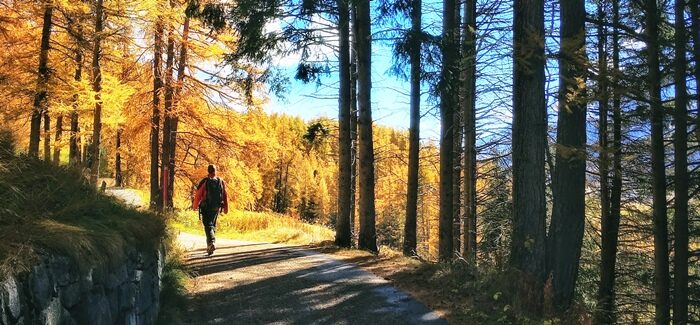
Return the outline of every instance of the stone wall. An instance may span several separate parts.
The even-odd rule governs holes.
[[[163,249],[153,249],[149,252],[141,252],[134,249],[130,249],[121,263],[111,263],[119,266],[113,268],[105,267],[92,268],[87,272],[79,272],[78,267],[67,258],[60,256],[43,256],[30,272],[6,278],[0,282],[0,325],[21,324],[152,324],[156,322],[159,310],[160,282],[164,261]]]

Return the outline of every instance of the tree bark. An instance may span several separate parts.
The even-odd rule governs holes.
[[[356,37],[356,11],[354,6],[350,5],[350,54],[350,119],[351,141],[351,189],[350,218],[351,240],[354,241],[357,235],[356,222],[355,224],[356,213],[358,170],[358,118],[357,95],[357,68]]]
[[[689,226],[688,219],[688,172],[687,167],[688,163],[687,124],[687,110],[686,57],[686,48],[687,42],[685,20],[685,0],[675,0],[675,48],[674,71],[675,90],[674,139],[674,244],[674,273],[673,324],[688,324],[688,266],[689,246],[688,230]]]
[[[350,59],[349,30],[349,12],[347,0],[337,0],[339,18],[338,22],[339,38],[339,132],[338,145],[339,149],[338,172],[338,212],[336,224],[335,244],[341,247],[351,247],[350,213],[351,203],[351,149],[352,143],[350,125]]]
[[[101,46],[103,27],[103,0],[96,0],[95,9],[95,31],[93,55],[92,61],[93,83],[93,90],[95,93],[95,103],[93,123],[92,159],[90,164],[91,178],[91,184],[96,185],[98,180],[100,165],[101,128],[102,124],[101,120],[102,104],[101,96],[102,82],[101,68],[100,63],[102,50]]]
[[[123,131],[122,127],[118,127],[116,137],[116,146],[115,153],[116,151],[115,162],[115,187],[121,187],[123,179],[122,177],[121,158],[121,139]]]
[[[669,289],[670,285],[668,241],[668,226],[666,200],[665,159],[663,132],[663,122],[664,114],[661,102],[661,87],[660,82],[661,78],[659,62],[659,13],[656,0],[646,0],[646,22],[647,36],[648,72],[649,93],[651,105],[651,150],[653,190],[654,249],[655,271],[655,320],[657,324],[668,324],[670,320],[670,304]]]
[[[152,113],[150,138],[151,148],[150,181],[150,208],[158,211],[162,202],[160,198],[159,173],[159,144],[160,122],[160,94],[163,86],[162,79],[161,61],[162,55],[162,43],[163,29],[162,18],[159,17],[155,27],[154,43],[153,80],[153,90]]]
[[[417,213],[418,191],[419,165],[420,137],[420,113],[421,89],[420,85],[421,77],[421,63],[420,52],[421,48],[422,18],[422,0],[413,0],[411,3],[411,30],[409,35],[410,49],[409,58],[411,67],[410,74],[410,116],[409,139],[409,153],[408,170],[406,216],[404,230],[403,253],[406,256],[415,256],[417,247]]]
[[[50,38],[51,34],[53,6],[50,0],[45,3],[43,19],[42,35],[40,48],[38,72],[37,84],[31,116],[30,137],[28,152],[29,156],[33,158],[38,158],[41,122],[42,117],[48,110],[48,89],[47,91],[49,77],[48,60],[48,54],[50,47]]]
[[[371,104],[371,32],[369,0],[360,0],[356,2],[357,18],[356,22],[357,26],[356,45],[358,61],[358,103],[359,111],[358,120],[359,142],[359,200],[360,230],[358,242],[358,247],[377,253],[375,222],[375,198],[374,159],[372,125]]]
[[[602,202],[609,195],[601,188],[601,207],[610,209],[601,210],[601,252],[600,279],[597,296],[597,305],[595,319],[595,324],[612,324],[616,323],[615,310],[615,291],[614,287],[616,274],[615,270],[620,217],[620,206],[622,181],[621,168],[621,125],[619,79],[619,31],[617,27],[613,27],[612,53],[613,69],[612,78],[613,100],[613,143],[612,147],[613,159],[613,174],[608,203]],[[609,148],[606,139],[601,139],[601,152],[601,167],[601,185],[607,186],[607,179],[609,163]],[[619,25],[619,0],[612,0],[613,20],[613,26]],[[600,55],[605,58],[605,48],[599,48]],[[607,124],[604,128],[601,124],[601,130],[607,130]],[[605,183],[602,178],[603,174],[606,178]],[[608,65],[601,63],[601,68]],[[606,163],[602,164],[604,158]],[[604,141],[606,146],[602,145]]]
[[[476,17],[476,0],[467,0],[464,7],[463,40],[462,48],[464,64],[462,71],[462,85],[463,99],[461,106],[464,122],[464,205],[462,225],[463,226],[461,251],[463,256],[471,263],[476,263],[476,236],[477,232],[476,225],[476,113]]]
[[[585,2],[581,0],[561,2],[561,46],[559,64],[559,106],[557,130],[557,139],[554,176],[553,209],[547,248],[548,268],[552,281],[554,306],[560,311],[566,311],[572,303],[578,272],[585,218],[586,126],[586,108],[587,104],[586,91],[587,58],[585,51]]]
[[[544,94],[544,65],[545,61],[544,46],[544,0],[516,0],[514,7],[514,78],[513,121],[513,231],[511,245],[510,265],[521,272],[522,279],[518,284],[518,291],[516,295],[516,304],[519,308],[537,311],[542,307],[542,292],[545,275],[545,219],[546,215],[545,198],[545,159],[547,122]]]
[[[178,66],[174,98],[174,107],[176,107],[180,104],[182,92],[184,85],[185,73],[185,69],[187,65],[187,57],[189,40],[190,18],[186,16],[183,25],[183,31]],[[169,167],[169,178],[170,200],[172,201],[174,190],[176,165],[175,165],[177,150],[177,135],[179,124],[179,118],[178,114],[174,114],[171,121]]]
[[[43,113],[44,129],[43,136],[44,134],[44,143],[43,147],[44,161],[49,163],[51,160],[51,143],[50,122],[50,118],[49,113],[47,108]]]
[[[173,86],[173,66],[175,58],[173,28],[172,23],[168,23],[168,28],[166,52],[166,61],[164,75],[165,80],[164,85],[164,103],[163,126],[163,131],[161,153],[161,177],[168,176],[168,184],[161,184],[167,187],[167,192],[161,194],[166,196],[161,202],[163,210],[172,208],[172,189],[170,186],[170,175],[169,168],[171,143],[173,95],[174,91]]]
[[[692,52],[695,63],[694,75],[696,82],[696,88],[700,88],[697,84],[700,79],[700,8],[700,0],[690,0],[691,18],[691,29],[693,44]],[[697,141],[700,141],[700,113],[698,113],[696,119],[696,133]],[[700,107],[700,91],[696,91],[696,107]]]
[[[60,143],[62,139],[63,127],[63,121],[64,117],[63,114],[59,114],[57,118],[56,118],[54,150],[53,151],[53,160],[54,164],[58,165],[60,163],[61,147]]]
[[[70,129],[69,164],[75,166],[81,162],[81,156],[79,144],[78,145],[79,139],[78,133],[79,129],[79,116],[78,109],[79,93],[77,90],[73,95],[73,100],[71,114]],[[80,43],[79,41],[76,46],[75,59],[76,68],[75,69],[74,80],[78,83],[81,81],[82,77],[83,55]]]
[[[459,4],[454,0],[444,0],[443,8],[442,54],[443,58],[441,75],[440,104],[441,126],[440,156],[439,215],[439,260],[448,261],[452,259],[454,252],[453,232],[454,208],[453,194],[454,170],[454,136],[455,132],[454,113],[456,104],[454,94],[458,88],[456,83],[458,71],[455,39],[454,35],[457,26],[456,17],[456,8]]]

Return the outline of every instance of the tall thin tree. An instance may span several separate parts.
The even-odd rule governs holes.
[[[409,139],[409,151],[407,193],[406,216],[404,228],[403,254],[410,257],[416,253],[417,243],[417,215],[418,193],[419,163],[420,141],[420,113],[421,87],[420,83],[421,79],[421,62],[422,4],[422,0],[413,0],[411,3],[410,15],[411,19],[411,29],[409,33],[410,51],[409,55],[410,65],[410,116]]]
[[[36,90],[34,97],[33,108],[31,114],[30,138],[28,151],[29,157],[38,158],[40,135],[40,130],[42,117],[48,110],[48,84],[50,72],[48,66],[48,55],[50,47],[50,41],[52,25],[53,7],[52,1],[44,1],[44,9],[41,42],[39,56],[38,76]]]
[[[670,291],[668,226],[666,200],[665,158],[663,126],[664,113],[661,101],[661,77],[659,59],[659,27],[660,13],[658,9],[656,0],[646,0],[646,33],[648,72],[648,77],[651,129],[651,164],[653,197],[654,251],[655,265],[654,269],[655,279],[655,320],[657,324],[668,324],[670,320],[670,302],[669,291]]]
[[[172,188],[170,188],[169,171],[170,151],[171,145],[170,145],[172,129],[174,84],[173,83],[173,67],[175,59],[175,52],[174,48],[175,44],[174,33],[174,29],[172,21],[168,21],[167,28],[166,62],[163,76],[164,80],[164,98],[162,142],[161,145],[161,177],[163,178],[161,181],[162,200],[161,204],[163,209],[168,209],[172,208]]]
[[[374,158],[371,104],[371,45],[372,37],[371,33],[370,10],[369,0],[359,0],[354,4],[357,11],[356,28],[357,32],[356,39],[358,82],[358,106],[359,110],[358,119],[359,143],[359,203],[360,229],[357,247],[374,252],[378,251],[376,240],[375,215],[375,197]]]
[[[350,52],[349,29],[349,6],[347,0],[337,0],[338,12],[339,47],[339,135],[338,144],[339,148],[338,173],[338,214],[336,224],[335,244],[341,247],[351,247],[350,213],[351,205],[351,149],[352,143],[350,125],[350,96]]]
[[[466,0],[464,8],[463,21],[463,40],[462,44],[463,64],[461,75],[462,79],[461,89],[463,96],[461,107],[464,121],[464,205],[462,222],[463,232],[461,251],[463,256],[472,263],[476,263],[476,236],[477,232],[476,225],[476,208],[477,204],[476,199],[476,96],[476,22],[476,0]]]
[[[511,243],[510,265],[522,273],[522,279],[518,284],[517,303],[520,308],[539,310],[542,302],[542,291],[545,275],[545,222],[546,212],[545,183],[546,113],[544,93],[545,78],[544,73],[544,0],[515,0],[514,9],[514,45],[513,124],[512,128],[513,148],[512,152],[513,166],[513,231]]]
[[[440,107],[441,129],[440,152],[439,219],[439,260],[446,261],[452,259],[454,252],[453,234],[454,206],[453,196],[454,168],[454,142],[455,126],[454,119],[456,84],[458,72],[457,65],[457,49],[454,33],[457,29],[456,14],[457,2],[453,0],[444,0],[443,5],[442,52],[443,58],[440,85]]]
[[[674,137],[674,260],[673,324],[688,324],[688,268],[689,246],[688,230],[689,226],[688,219],[688,157],[687,152],[688,148],[687,139],[687,106],[686,63],[686,50],[687,42],[685,20],[685,0],[676,0],[674,8],[675,30],[675,40],[674,79],[675,86]]]
[[[100,63],[102,54],[103,22],[104,17],[103,6],[103,0],[96,0],[95,7],[95,19],[94,42],[92,62],[93,90],[95,93],[95,104],[93,120],[92,151],[92,157],[90,165],[90,178],[91,184],[97,184],[100,166],[101,133],[102,125],[102,101],[101,97],[102,83],[102,72]]]
[[[153,89],[152,112],[150,136],[150,144],[151,148],[150,157],[150,209],[157,209],[160,205],[159,166],[159,152],[160,120],[160,98],[163,85],[162,78],[162,51],[163,23],[160,16],[155,23],[154,40],[153,78]]]
[[[185,71],[187,64],[189,40],[190,22],[190,17],[186,15],[183,25],[183,29],[181,41],[175,89],[173,104],[175,108],[182,103],[182,93],[184,85],[185,76]],[[174,113],[171,122],[170,142],[169,169],[169,188],[174,190],[174,186],[176,166],[175,162],[177,150],[177,138],[179,123],[179,115]]]

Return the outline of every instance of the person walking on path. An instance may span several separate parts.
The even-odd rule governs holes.
[[[208,165],[208,176],[202,179],[199,183],[196,190],[193,202],[192,208],[198,210],[203,224],[207,242],[207,254],[212,255],[215,249],[215,235],[217,218],[220,213],[228,214],[228,204],[227,193],[225,183],[220,177],[216,176],[216,165]]]

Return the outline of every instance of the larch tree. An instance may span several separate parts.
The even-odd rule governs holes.
[[[30,157],[38,158],[39,150],[39,145],[41,133],[41,120],[48,110],[48,84],[50,73],[48,65],[48,54],[49,54],[53,12],[54,7],[51,1],[44,1],[44,8],[39,58],[38,75],[36,89],[31,116],[31,122],[30,137],[28,153]]]
[[[513,184],[513,226],[511,244],[510,265],[522,275],[516,295],[516,302],[520,308],[537,310],[541,308],[542,300],[542,290],[545,277],[545,222],[546,214],[545,181],[546,113],[544,89],[545,82],[544,65],[545,61],[544,46],[544,0],[516,0],[514,4],[514,51],[513,56],[514,66],[512,144]]]
[[[585,2],[581,0],[561,2],[561,37],[559,61],[559,86],[557,136],[555,164],[553,179],[553,208],[547,247],[548,269],[548,277],[551,276],[555,306],[559,311],[565,311],[571,304],[578,274],[585,217],[586,118],[586,108],[587,104],[586,91],[587,58],[585,48]]]
[[[674,8],[675,30],[674,80],[675,88],[674,131],[674,258],[673,324],[688,324],[688,266],[689,248],[688,198],[689,194],[688,167],[687,110],[686,59],[686,50],[687,42],[685,20],[685,0],[676,0]]]
[[[95,94],[95,103],[93,119],[93,130],[91,150],[92,156],[90,163],[90,180],[93,185],[97,184],[99,175],[100,163],[101,140],[102,122],[102,101],[101,97],[102,83],[102,74],[101,65],[103,30],[104,21],[103,0],[96,0],[94,12],[95,16],[95,24],[93,45],[92,66],[92,87]]]
[[[339,54],[339,111],[338,118],[339,128],[338,149],[339,153],[338,164],[338,212],[336,224],[335,244],[341,247],[350,247],[352,243],[351,236],[350,222],[351,214],[351,166],[352,162],[351,151],[352,141],[351,136],[350,113],[351,107],[350,103],[351,97],[350,93],[351,89],[350,84],[350,30],[349,23],[350,21],[348,0],[337,0],[338,12]]]
[[[407,181],[407,192],[406,211],[404,228],[403,249],[404,256],[412,256],[416,254],[417,242],[417,219],[419,174],[420,130],[421,82],[422,6],[422,0],[413,0],[410,7],[411,29],[408,35],[409,46],[410,74],[410,116],[409,139],[409,153]]]
[[[443,22],[441,47],[442,51],[442,67],[440,81],[440,118],[441,122],[440,143],[440,183],[439,190],[440,196],[439,203],[439,258],[442,262],[451,260],[454,254],[453,230],[454,216],[453,186],[454,178],[454,151],[455,117],[454,113],[456,104],[455,88],[458,74],[457,59],[457,50],[455,34],[457,27],[456,14],[458,5],[455,0],[444,0],[443,5]]]
[[[162,76],[162,63],[163,27],[162,17],[158,17],[155,25],[154,38],[153,79],[153,89],[152,112],[150,136],[150,144],[151,148],[150,155],[150,208],[157,210],[160,206],[159,168],[159,159],[160,115],[160,106],[161,92],[163,87]]]
[[[476,78],[476,33],[477,29],[476,22],[476,0],[466,0],[464,7],[462,33],[463,33],[462,44],[463,65],[461,69],[461,87],[462,97],[461,108],[464,121],[464,179],[463,183],[464,189],[462,227],[462,234],[461,253],[470,263],[476,263],[477,243],[477,226],[476,177]]]
[[[376,214],[375,207],[375,174],[371,103],[371,43],[372,39],[369,0],[358,0],[353,8],[357,10],[356,29],[356,40],[358,83],[358,122],[359,144],[358,152],[359,164],[359,214],[360,228],[358,242],[358,248],[378,253],[375,223]]]
[[[670,290],[668,226],[666,199],[666,178],[664,140],[664,111],[661,100],[661,78],[659,58],[659,27],[660,13],[658,9],[656,0],[645,0],[647,61],[648,67],[648,94],[650,106],[651,136],[651,163],[653,199],[654,258],[655,313],[655,320],[657,324],[668,324],[670,320]]]
[[[167,34],[166,57],[165,68],[163,76],[164,80],[164,100],[161,151],[161,169],[160,173],[161,177],[161,208],[166,209],[172,209],[172,188],[169,187],[170,182],[169,164],[171,152],[170,151],[170,144],[172,131],[171,127],[173,115],[173,97],[174,93],[173,74],[173,67],[175,60],[175,49],[174,28],[172,19],[168,19],[166,24],[167,26]]]

